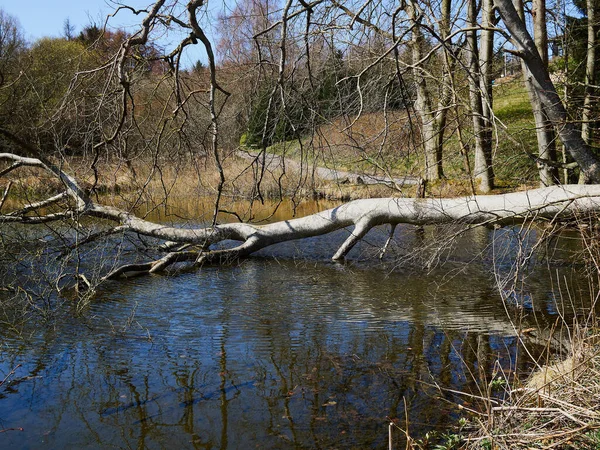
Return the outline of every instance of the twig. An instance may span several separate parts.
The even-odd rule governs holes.
[[[501,406],[497,407],[493,407],[492,411],[496,412],[503,411],[521,411],[541,413],[558,413],[563,415],[573,421],[583,426],[588,426],[588,424],[583,421],[576,418],[571,414],[559,408],[550,408],[530,407],[508,406]]]
[[[13,216],[20,216],[26,214],[31,211],[49,206],[60,201],[69,197],[69,195],[66,191],[44,200],[30,204],[25,206],[19,210],[10,212],[8,215]],[[0,208],[1,210],[1,203]]]
[[[22,366],[23,365],[19,364],[13,368],[0,383],[0,387],[7,382],[8,378],[11,376],[15,374],[16,370]]]
[[[384,245],[380,251],[379,255],[379,259],[382,260],[386,252],[388,247],[394,236],[394,233],[396,228],[396,224],[391,224],[390,232],[389,236]]]
[[[12,185],[12,181],[9,181],[6,187],[2,198],[0,201],[0,212],[8,196],[9,191]]]

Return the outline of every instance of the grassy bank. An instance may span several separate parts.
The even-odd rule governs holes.
[[[385,113],[364,113],[360,118],[342,117],[317,127],[313,134],[296,141],[277,143],[268,148],[269,152],[303,163],[303,171],[280,167],[264,170],[235,155],[235,151],[223,151],[221,155],[226,182],[223,188],[224,197],[233,201],[241,199],[275,199],[290,198],[294,200],[321,198],[340,200],[397,195],[415,196],[416,187],[404,186],[401,193],[381,185],[373,186],[334,183],[325,181],[313,176],[312,169],[316,166],[339,169],[351,172],[393,176],[420,176],[424,173],[422,153],[410,130],[413,119],[404,110]],[[86,188],[108,200],[161,204],[169,197],[213,196],[219,187],[219,173],[211,157],[185,154],[160,160],[142,157],[126,162],[102,158],[93,169],[90,158],[71,157],[66,160],[65,170],[78,178]],[[534,151],[536,144],[530,104],[521,81],[514,79],[495,85],[494,109],[496,116],[494,160],[498,192],[537,185],[537,169],[524,151]],[[447,197],[471,194],[473,188],[467,171],[456,128],[458,122],[465,124],[470,117],[457,117],[453,111],[449,117],[445,148],[444,167],[446,178],[427,185],[428,195]],[[59,182],[36,170],[20,170],[12,174],[11,198],[33,200],[63,189]],[[471,147],[471,137],[464,132],[463,143]]]
[[[359,117],[340,117],[318,126],[312,135],[296,140],[276,143],[268,148],[268,152],[306,163],[358,173],[422,176],[424,172],[422,150],[417,138],[410,130],[417,126],[415,117],[403,111],[364,113]],[[526,153],[536,153],[537,144],[532,112],[528,96],[520,77],[501,80],[494,87],[494,112],[497,120],[494,125],[493,145],[494,167],[498,189],[503,190],[537,185],[538,170]],[[441,196],[463,195],[473,192],[462,146],[473,149],[473,136],[470,130],[471,117],[459,109],[450,109],[446,131],[443,163],[445,178],[428,186],[430,195]],[[474,155],[471,149],[467,156],[472,168]],[[463,128],[462,143],[457,130],[459,124]]]

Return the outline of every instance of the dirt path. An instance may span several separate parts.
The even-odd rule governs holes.
[[[349,172],[333,168],[321,167],[312,167],[306,163],[302,164],[298,161],[283,157],[270,153],[262,155],[258,152],[247,150],[238,150],[235,155],[248,161],[253,161],[264,156],[266,169],[272,170],[282,166],[287,170],[292,170],[298,172],[312,170],[315,176],[323,180],[332,181],[339,183],[375,185],[376,184],[384,184],[391,187],[399,187],[411,185],[418,185],[422,183],[422,178],[413,176],[396,177],[392,178],[386,176]]]

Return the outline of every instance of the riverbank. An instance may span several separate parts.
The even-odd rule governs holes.
[[[222,167],[226,181],[222,187],[223,197],[235,200],[246,199],[278,199],[289,198],[294,200],[323,199],[345,201],[361,198],[374,198],[398,195],[413,196],[417,187],[414,182],[403,186],[401,194],[396,183],[387,183],[385,177],[378,179],[372,175],[339,173],[336,177],[330,176],[333,171],[325,168],[301,165],[294,161],[272,160],[263,167],[255,157],[236,151],[222,153]],[[71,157],[66,159],[62,169],[75,176],[85,190],[108,199],[114,197],[120,199],[141,197],[145,200],[160,199],[169,197],[212,196],[219,190],[220,175],[213,159],[203,156],[185,155],[160,161],[141,158],[126,163],[120,160],[104,160],[94,163],[90,157]],[[37,169],[27,168],[15,171],[6,177],[11,183],[10,198],[19,198],[31,201],[62,190],[60,182]]]
[[[591,328],[565,330],[570,339],[567,344],[570,348],[567,356],[560,359],[548,350],[545,354],[545,363],[539,359],[530,373],[508,373],[499,362],[488,384],[479,387],[480,396],[465,392],[456,394],[466,401],[457,405],[463,413],[456,424],[443,431],[435,431],[417,439],[410,438],[407,425],[391,422],[391,427],[400,431],[407,439],[406,448],[412,450],[472,450],[595,449],[600,449],[600,327]],[[389,449],[396,448],[391,433]]]
[[[263,202],[267,200],[282,201],[286,199],[295,204],[314,200],[349,201],[361,198],[402,197],[452,197],[473,194],[473,185],[466,179],[444,179],[425,184],[421,178],[413,176],[393,177],[381,172],[351,172],[329,167],[323,167],[267,153],[265,160],[259,160],[256,154],[248,151],[235,150],[221,154],[225,182],[222,187],[220,204],[224,210],[231,210],[230,206],[240,201]],[[68,173],[75,176],[81,186],[93,196],[102,197],[103,203],[121,206],[128,204],[134,209],[143,204],[148,211],[157,206],[169,203],[174,199],[193,199],[213,197],[219,190],[220,180],[219,171],[213,159],[202,155],[182,155],[166,160],[159,160],[140,158],[130,161],[102,159],[93,163],[93,158],[79,157],[67,157],[62,167]],[[5,206],[26,204],[45,199],[63,190],[60,182],[37,169],[23,168],[10,173],[6,178],[11,183]],[[501,193],[533,187],[524,183],[518,187],[500,186],[493,193]]]
[[[572,347],[570,354],[566,359],[544,365],[533,372],[529,378],[522,384],[514,382],[508,387],[502,400],[489,399],[489,405],[486,414],[473,420],[476,428],[465,438],[464,448],[473,449],[548,449],[552,448],[569,449],[600,449],[600,328],[591,329],[573,330],[571,339]]]

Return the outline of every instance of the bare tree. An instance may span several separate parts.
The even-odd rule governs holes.
[[[592,126],[595,96],[596,50],[597,42],[596,38],[597,22],[596,13],[596,6],[597,2],[593,0],[587,0],[586,4],[587,8],[587,50],[586,59],[585,84],[585,91],[582,115],[582,138],[588,145],[592,145]]]
[[[541,104],[540,110],[545,109],[548,118],[557,131],[566,149],[577,163],[586,182],[600,182],[600,164],[583,139],[579,131],[569,120],[564,106],[550,78],[549,74],[530,34],[511,1],[507,0],[493,0],[517,48],[517,53],[523,60],[531,76],[533,88]]]
[[[469,0],[467,4],[467,22],[470,29],[467,33],[468,50],[467,55],[469,71],[468,77],[470,101],[475,147],[475,157],[474,176],[479,184],[479,189],[483,192],[490,192],[494,185],[494,179],[491,149],[491,139],[489,139],[489,126],[484,115],[484,103],[490,100],[482,95],[481,85],[487,82],[481,79],[481,74],[477,28],[477,3],[473,0]],[[485,45],[486,59],[490,58],[489,45],[489,39],[493,39],[488,33],[487,37],[488,41]],[[489,61],[486,61],[485,66],[489,66]],[[487,88],[482,92],[489,92]]]
[[[307,217],[260,225],[222,207],[232,179],[250,179],[253,199],[258,195],[255,188],[270,169],[266,163],[267,130],[293,136],[304,152],[325,119],[314,101],[304,99],[317,83],[308,61],[314,47],[299,45],[307,32],[322,32],[324,22],[328,28],[344,30],[335,38],[356,49],[375,34],[379,39],[374,57],[341,79],[335,78],[335,93],[346,132],[352,139],[357,121],[366,114],[365,96],[371,92],[363,84],[376,67],[391,68],[384,98],[388,99],[390,83],[407,71],[414,71],[417,89],[417,108],[427,115],[421,126],[431,124],[430,139],[444,132],[430,97],[418,76],[428,73],[421,67],[439,48],[449,47],[445,56],[459,64],[465,63],[449,46],[453,34],[466,36],[468,47],[466,66],[475,136],[479,150],[476,174],[484,179],[481,190],[489,190],[493,181],[491,155],[484,145],[486,129],[482,104],[491,107],[488,82],[480,80],[481,66],[489,65],[489,56],[478,58],[476,2],[468,2],[467,28],[450,33],[448,2],[444,4],[439,34],[428,25],[417,1],[396,8],[393,17],[403,17],[397,33],[386,33],[381,27],[388,25],[378,9],[390,5],[368,4],[354,12],[349,6],[317,0],[312,3],[288,1],[281,10],[279,20],[271,20],[263,31],[277,37],[275,46],[269,47],[274,59],[263,60],[277,77],[268,81],[260,154],[236,172],[226,165],[236,154],[223,147],[223,130],[231,97],[212,45],[199,19],[203,2],[192,0],[176,9],[159,0],[147,10],[135,12],[144,16],[139,32],[126,36],[109,62],[98,69],[80,71],[52,117],[75,115],[91,102],[94,120],[86,131],[89,153],[88,184],[81,181],[71,168],[62,141],[53,142],[54,150],[50,152],[16,128],[0,127],[2,138],[11,147],[0,154],[3,165],[0,178],[6,179],[25,169],[34,170],[52,189],[45,198],[27,200],[14,207],[6,201],[12,186],[6,182],[0,209],[0,226],[30,226],[42,224],[49,229],[61,256],[70,255],[115,236],[136,242],[137,256],[95,265],[98,282],[124,275],[161,272],[181,262],[196,266],[244,257],[273,244],[348,229],[348,237],[332,257],[341,260],[374,226],[397,223],[432,224],[453,222],[490,225],[520,222],[532,218],[556,218],[598,209],[599,186],[564,186],[500,195],[447,198],[403,198],[360,199]],[[495,1],[531,73],[539,96],[570,152],[591,181],[596,179],[598,163],[567,120],[533,42],[510,2]],[[198,179],[207,176],[209,163],[213,170],[211,216],[201,224],[185,227],[156,222],[138,213],[142,204],[157,208],[167,204],[174,184],[165,175],[167,169],[196,166]],[[120,158],[146,166],[133,177],[136,188],[129,198],[105,199],[98,192],[101,178],[100,159],[122,162]],[[182,73],[179,61],[188,46],[200,44],[206,53],[207,67],[201,78],[187,78]],[[148,50],[153,33],[164,31],[165,26],[184,30],[185,37],[169,54],[160,55]],[[296,99],[310,111],[310,135],[306,141],[293,114]],[[287,174],[285,158],[281,158],[283,170],[275,176],[277,195],[283,196],[283,176]],[[79,95],[98,86],[81,82],[85,79],[100,80],[102,95]],[[240,223],[220,223],[219,214],[225,212],[239,219]],[[434,167],[439,165],[439,143],[431,146]],[[447,63],[442,70],[444,81],[441,92],[452,77]],[[233,247],[221,248],[222,241],[237,241]],[[159,196],[148,189],[152,183],[158,184]],[[200,139],[193,128],[201,123],[203,128]],[[203,166],[195,147],[202,146]],[[380,73],[373,77],[377,82],[386,78]],[[347,102],[353,95],[359,98],[349,106]],[[312,20],[320,13],[318,29]],[[194,118],[203,111],[204,122]],[[331,53],[343,61],[344,53]],[[79,275],[81,267],[75,264],[74,272]],[[351,81],[346,91],[340,85]],[[406,47],[405,36],[413,37]],[[448,101],[444,92],[441,105]]]
[[[410,2],[409,7],[412,26],[412,38],[411,42],[412,62],[412,70],[416,88],[416,98],[415,107],[420,118],[421,136],[425,157],[425,176],[428,181],[437,180],[443,175],[441,149],[436,139],[439,134],[433,102],[427,86],[427,81],[428,75],[423,65],[423,54],[425,47],[425,40],[420,25],[420,21],[423,20],[422,14],[416,2]]]
[[[10,72],[14,72],[18,66],[17,61],[20,53],[24,50],[25,44],[25,40],[17,20],[0,9],[0,87],[6,82]]]
[[[538,150],[539,158],[538,162],[540,181],[541,187],[555,184],[558,180],[557,168],[555,164],[556,156],[555,134],[551,124],[547,118],[547,114],[535,88],[532,78],[527,65],[524,60],[521,60],[522,70],[526,86],[532,107],[536,128],[536,133],[538,144]],[[545,0],[536,0],[533,5],[534,31],[534,36],[536,48],[546,69],[548,69],[548,45],[546,23],[546,15]],[[525,16],[523,2],[520,0],[514,0],[515,7],[521,18],[524,22]]]

